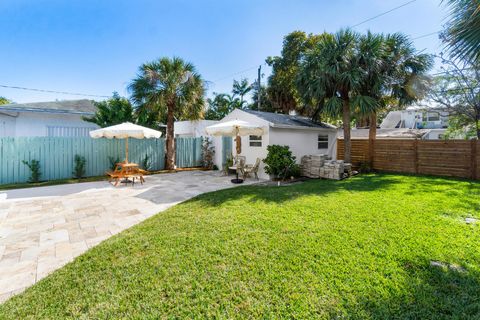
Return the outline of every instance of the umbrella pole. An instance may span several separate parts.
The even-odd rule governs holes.
[[[126,141],[126,155],[125,162],[128,163],[128,153],[129,147],[128,143],[129,139],[127,136]]]
[[[235,141],[236,141],[235,145],[237,160],[238,162],[238,156],[239,154],[237,146],[240,141],[241,144],[241,140],[239,141],[237,140],[241,139],[240,135],[239,134],[239,129],[237,126],[236,131],[236,136]],[[243,183],[243,179],[239,179],[238,167],[238,163],[237,161],[236,179],[232,179],[231,182],[236,184]]]

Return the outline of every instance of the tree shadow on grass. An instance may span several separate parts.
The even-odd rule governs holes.
[[[342,191],[353,192],[367,192],[381,189],[385,190],[390,188],[400,181],[393,175],[377,175],[372,174],[368,175],[363,175],[340,181],[330,180],[310,180],[303,183],[297,184],[279,186],[261,186],[257,185],[234,188],[204,194],[189,201],[201,201],[213,206],[221,205],[223,203],[240,199],[245,199],[251,202],[263,201],[261,202],[281,203],[296,199],[300,197],[312,195],[323,196]]]
[[[355,305],[346,306],[345,310],[348,318],[355,319],[362,319],[366,318],[373,319],[480,319],[480,273],[476,271],[462,268],[453,268],[447,265],[439,266],[431,265],[429,261],[422,264],[416,264],[412,262],[408,262],[403,265],[407,275],[402,293],[383,299],[373,294],[372,297],[361,297]]]

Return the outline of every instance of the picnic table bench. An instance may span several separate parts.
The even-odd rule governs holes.
[[[115,180],[115,186],[117,186],[119,182],[123,181],[124,182],[129,182],[131,178],[133,186],[135,183],[135,179],[139,179],[141,183],[145,182],[143,172],[144,171],[140,169],[138,164],[132,163],[122,162],[116,164],[114,171],[107,171],[106,173],[109,177],[109,182]]]

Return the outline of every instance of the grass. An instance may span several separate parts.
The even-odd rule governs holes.
[[[107,176],[95,176],[93,177],[88,177],[80,179],[71,178],[67,179],[63,179],[44,181],[32,183],[29,182],[25,183],[6,184],[0,185],[0,191],[14,189],[32,188],[37,187],[49,186],[65,184],[71,184],[87,182],[91,182],[107,180]]]
[[[104,242],[17,296],[0,306],[0,318],[5,319],[88,319],[134,318],[139,319],[174,318],[281,318],[402,319],[480,319],[480,226],[466,224],[464,218],[468,216],[479,218],[480,183],[449,179],[384,174],[358,176],[345,181],[314,181],[283,187],[249,186],[205,194],[170,209]],[[431,266],[431,261],[441,262],[444,266]]]

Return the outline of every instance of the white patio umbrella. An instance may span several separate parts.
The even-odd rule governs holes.
[[[112,138],[121,139],[126,139],[126,153],[125,160],[128,164],[128,138],[144,139],[145,138],[160,138],[162,133],[158,131],[138,125],[128,122],[124,122],[124,123],[91,131],[89,133],[92,138],[103,138],[114,139]]]
[[[241,153],[241,136],[254,135],[260,136],[264,134],[264,128],[256,124],[251,123],[241,120],[232,120],[230,121],[222,122],[205,128],[207,134],[215,136],[227,136],[236,137],[236,147],[237,155]]]

